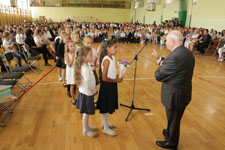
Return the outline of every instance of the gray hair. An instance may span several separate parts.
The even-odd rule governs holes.
[[[173,39],[177,42],[183,42],[184,38],[181,32],[177,30],[173,30],[169,32],[168,35],[169,37]]]

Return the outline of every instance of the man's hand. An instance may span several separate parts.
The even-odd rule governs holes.
[[[156,59],[157,61],[160,57],[158,53],[157,53],[155,49],[152,48],[152,57]]]

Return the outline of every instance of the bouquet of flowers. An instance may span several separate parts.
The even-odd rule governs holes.
[[[118,66],[119,64],[119,69],[120,73],[119,78],[121,78],[125,73],[127,69],[130,65],[129,62],[123,59],[119,59]]]

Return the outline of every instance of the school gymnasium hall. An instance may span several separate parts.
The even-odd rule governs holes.
[[[190,150],[225,150],[225,14],[225,0],[87,0],[0,0],[0,66],[1,70],[0,77],[0,150],[162,150],[167,149]],[[187,95],[170,97],[173,91],[185,91],[186,87],[191,87],[189,102],[184,106],[185,111],[179,116],[175,112],[168,115],[169,111],[180,108],[182,104],[169,108],[164,102],[172,101],[179,98],[180,103],[185,99]],[[177,78],[171,79],[178,74],[186,76],[193,61],[194,61],[189,79],[184,78],[180,81],[191,84],[180,87],[176,85],[170,89],[165,90],[165,85],[175,82]],[[174,46],[172,51],[169,47],[178,41],[185,52],[179,57],[175,57],[181,62],[170,65],[169,59],[175,52],[181,50]],[[181,63],[186,65],[180,68],[182,72],[171,75],[162,80],[156,77],[160,71],[165,71],[165,75],[174,69],[174,65],[179,67]],[[177,122],[172,119],[181,117]],[[185,59],[188,54],[192,59]],[[159,58],[166,58],[159,63]],[[177,39],[178,35],[183,38]]]

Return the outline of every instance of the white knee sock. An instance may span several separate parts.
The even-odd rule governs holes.
[[[102,122],[104,129],[105,130],[109,130],[108,123],[108,113],[104,113],[106,114],[102,114]]]
[[[83,124],[83,133],[86,133],[88,131],[88,127],[89,115],[88,115],[84,113],[83,116],[82,122]]]

